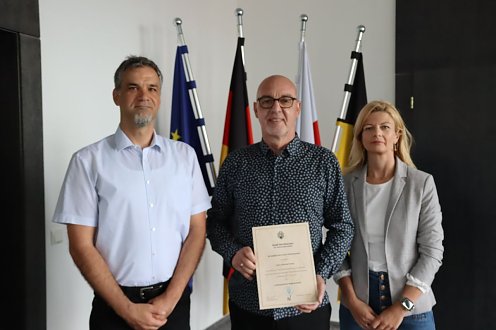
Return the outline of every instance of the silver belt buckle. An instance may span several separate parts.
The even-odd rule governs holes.
[[[145,299],[145,296],[146,292],[156,290],[162,288],[163,285],[161,284],[157,285],[153,285],[141,288],[140,287],[139,293],[141,298],[144,299]]]
[[[153,290],[154,287],[152,286],[148,286],[146,287],[140,288],[139,293],[141,298],[144,299],[145,299],[145,293],[148,291]]]

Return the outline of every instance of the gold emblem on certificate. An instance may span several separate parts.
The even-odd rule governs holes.
[[[252,228],[254,248],[257,268],[256,273],[260,309],[279,308],[317,302],[317,285],[308,222],[300,223],[266,226]]]

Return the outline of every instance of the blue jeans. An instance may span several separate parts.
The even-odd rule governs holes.
[[[369,271],[369,306],[373,309],[376,314],[380,314],[382,310],[388,307],[392,304],[387,273],[383,272],[375,272]],[[433,311],[422,313],[405,317],[398,329],[401,330],[436,330]],[[360,330],[362,329],[355,321],[350,311],[341,303],[339,313],[340,330]]]

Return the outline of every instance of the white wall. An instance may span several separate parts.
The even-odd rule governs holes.
[[[394,0],[315,0],[301,1],[271,0],[267,1],[229,0],[206,1],[202,0],[85,0],[40,0],[45,175],[47,291],[47,330],[86,330],[93,294],[70,259],[64,226],[53,224],[51,219],[68,161],[75,150],[114,132],[119,121],[118,108],[112,103],[113,74],[119,63],[129,54],[145,55],[156,61],[165,74],[161,112],[157,129],[163,136],[169,134],[171,84],[177,39],[177,33],[173,21],[176,16],[183,20],[183,31],[189,48],[191,66],[198,85],[198,92],[214,157],[218,166],[228,91],[237,38],[237,22],[234,12],[237,7],[244,8],[245,53],[249,100],[253,102],[258,82],[269,74],[280,73],[294,78],[296,74],[300,33],[300,13],[309,15],[306,38],[312,70],[321,136],[324,146],[330,147],[350,67],[350,52],[354,48],[358,24],[367,26],[362,45],[369,100],[381,98],[394,101]],[[203,329],[222,317],[222,292],[221,259],[208,245],[196,274],[192,302],[192,330]],[[255,141],[260,140],[260,130],[252,112]],[[338,305],[334,301],[332,319],[337,320]],[[335,297],[335,286],[331,283],[329,289]]]

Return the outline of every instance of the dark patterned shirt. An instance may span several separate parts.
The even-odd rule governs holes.
[[[280,155],[275,155],[263,141],[231,152],[223,163],[219,173],[212,201],[212,206],[207,215],[207,236],[214,251],[220,254],[229,264],[238,250],[245,246],[250,246],[253,250],[252,227],[308,221],[309,225],[317,275],[327,279],[338,270],[350,246],[354,230],[343,186],[343,180],[338,161],[332,152],[326,148],[305,142],[296,137]],[[279,319],[301,314],[295,307],[259,310],[256,278],[250,281],[245,278],[236,270],[229,281],[229,298],[238,306],[251,312]],[[326,292],[322,305],[326,305],[330,301]],[[327,235],[323,235],[323,227],[328,228]],[[326,236],[324,244],[322,236]]]

